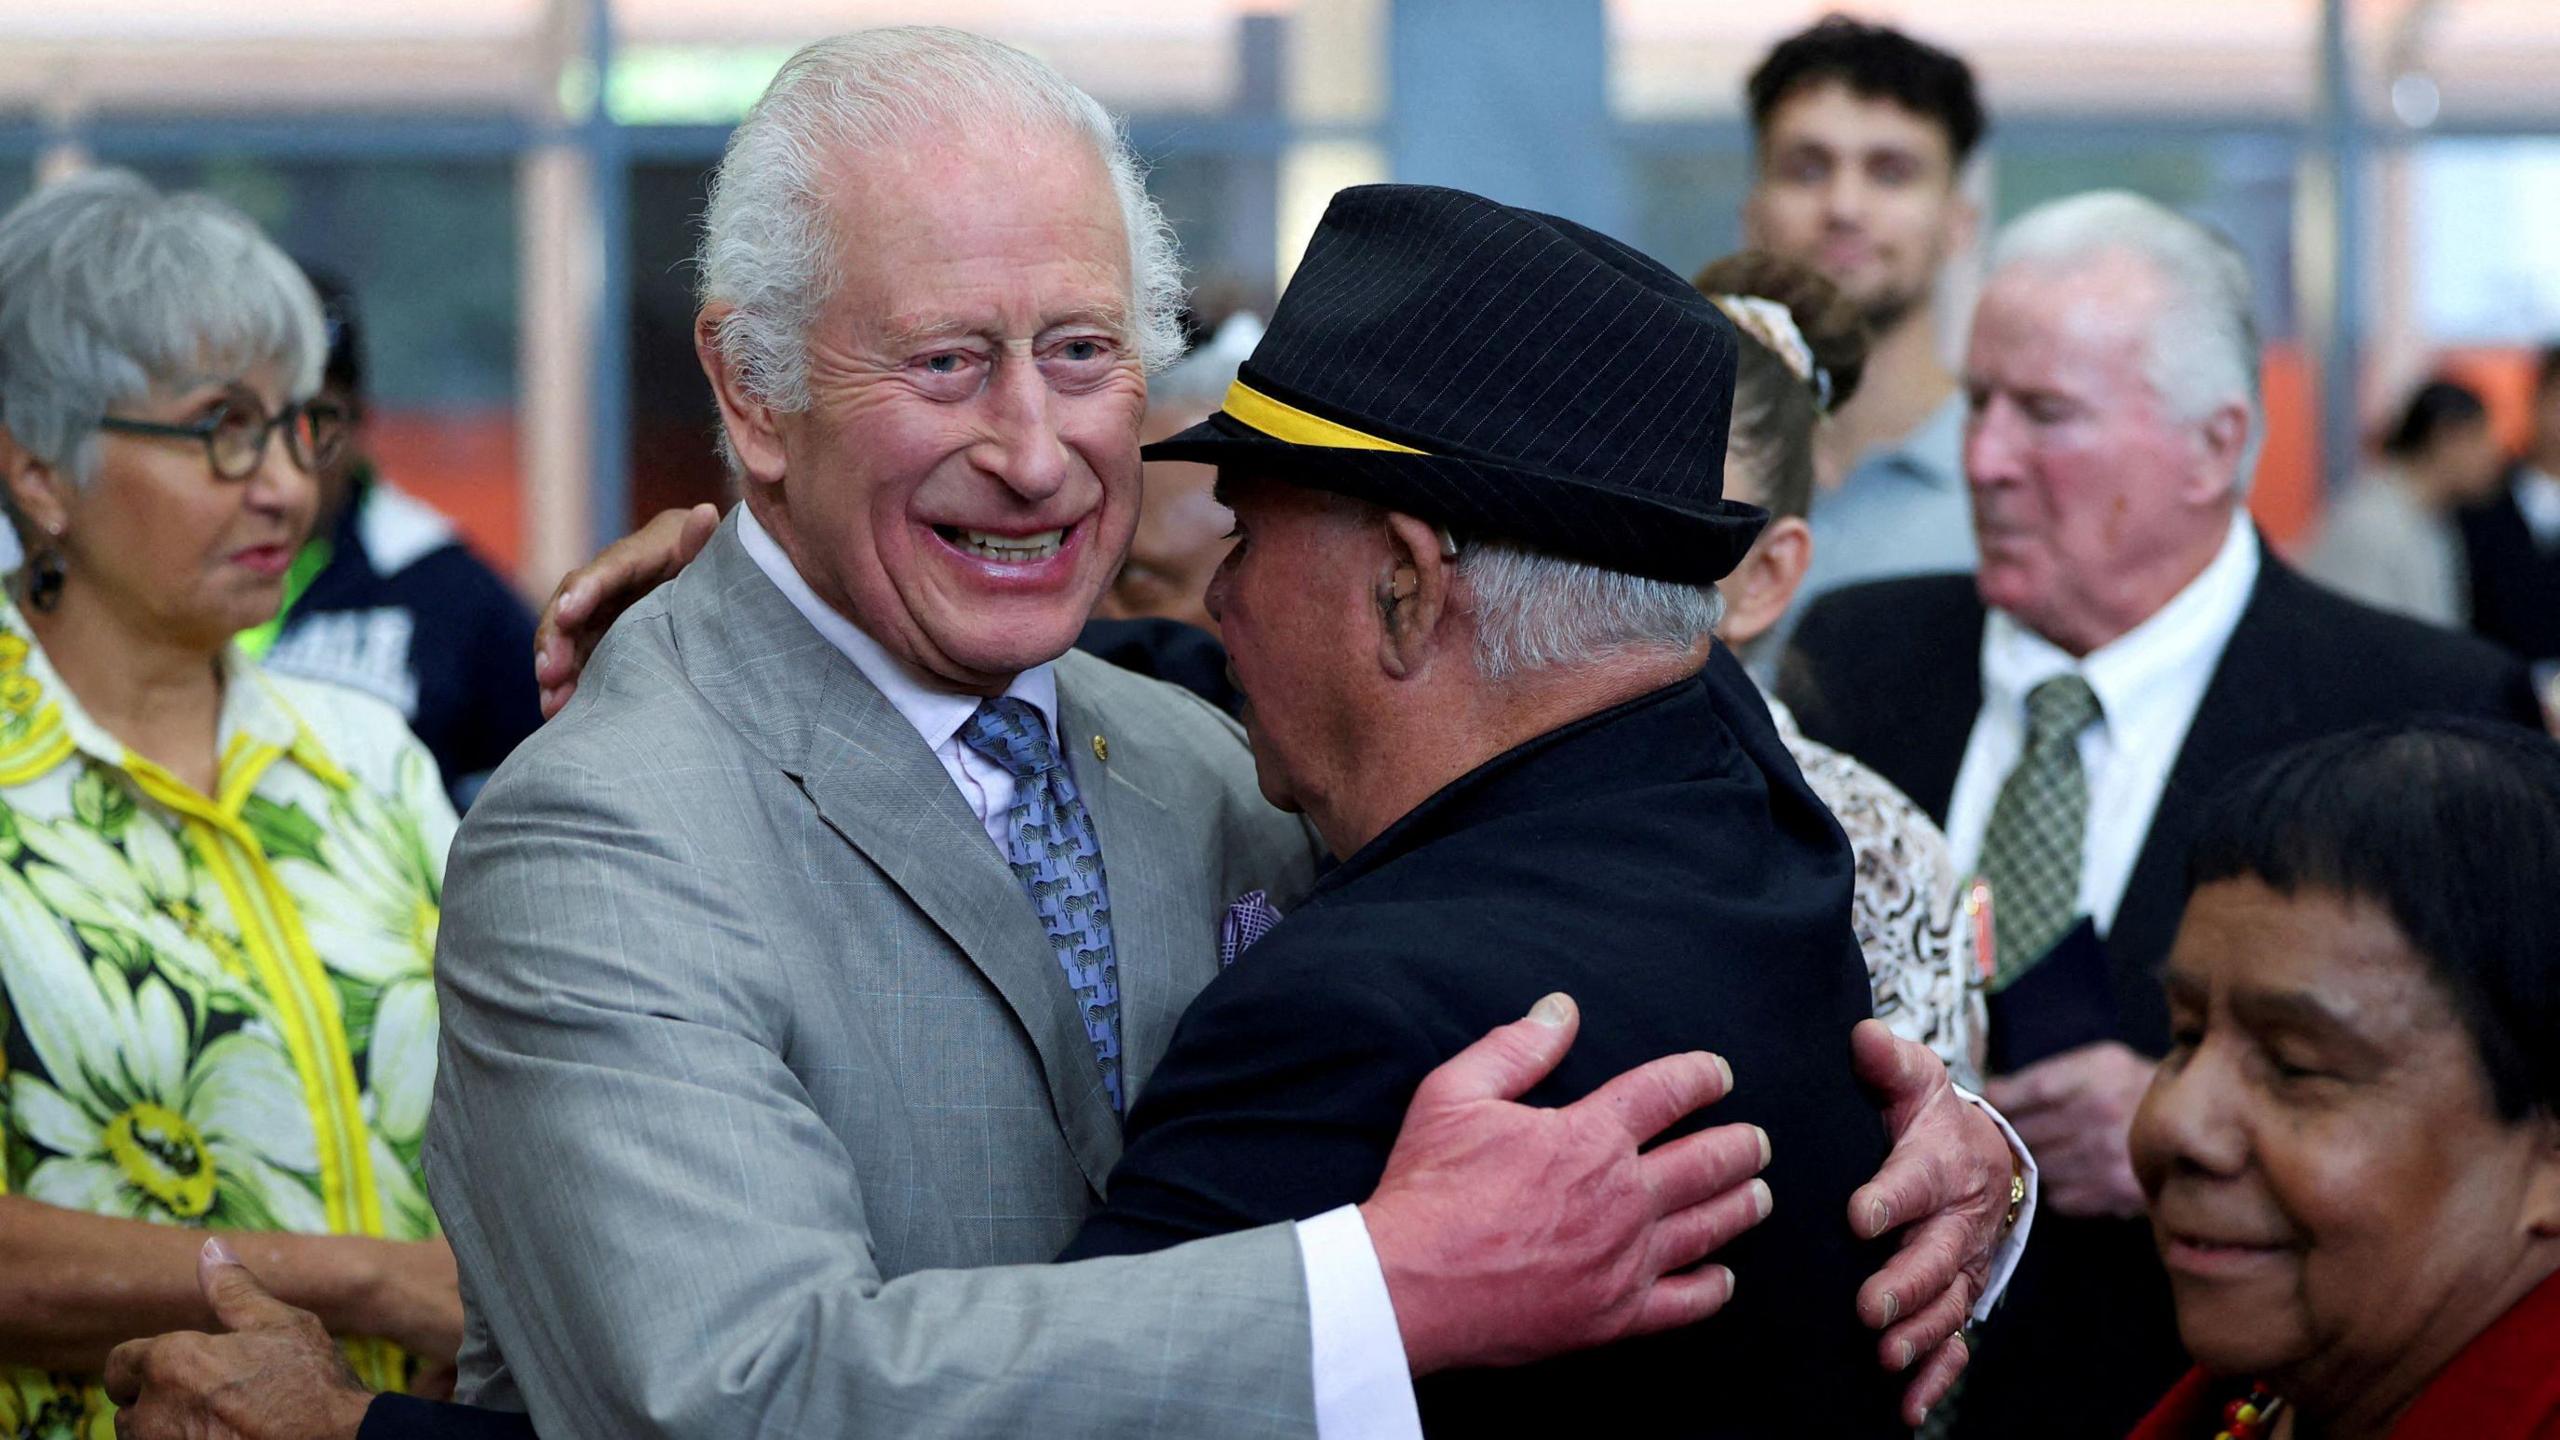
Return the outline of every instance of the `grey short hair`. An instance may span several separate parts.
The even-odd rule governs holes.
[[[1029,132],[1056,131],[1088,140],[1105,163],[1128,235],[1133,295],[1129,342],[1150,371],[1169,364],[1181,354],[1181,271],[1173,232],[1144,186],[1143,166],[1106,110],[1044,62],[993,40],[937,26],[862,30],[812,43],[788,60],[731,137],[713,182],[699,254],[699,299],[732,307],[719,326],[717,341],[729,366],[757,400],[789,413],[807,408],[807,335],[817,313],[840,282],[821,184],[828,162],[842,150],[880,150],[938,120],[978,132],[1008,123]]]
[[[0,218],[0,421],[19,444],[75,486],[95,478],[98,422],[107,412],[163,392],[273,364],[281,368],[293,399],[316,392],[327,350],[321,305],[303,272],[244,215],[206,194],[162,194],[131,172],[109,169],[83,173],[43,187]]]
[[[1501,681],[1523,672],[1588,663],[1636,652],[1686,652],[1713,631],[1723,614],[1723,600],[1714,585],[1689,585],[1635,576],[1501,541],[1477,541],[1461,546],[1457,567],[1463,589],[1461,605],[1474,619],[1478,670],[1488,681]]]
[[[2245,407],[2249,426],[2233,493],[2247,493],[2265,437],[2261,381],[2261,348],[2247,264],[2235,246],[2211,229],[2145,197],[2123,190],[2100,190],[2067,197],[2030,209],[2002,230],[1989,252],[1992,273],[2018,263],[2064,268],[2088,263],[2110,253],[2128,254],[2146,263],[2162,279],[2171,299],[2152,317],[2145,369],[2159,398],[2182,418],[2201,422],[2220,406],[2236,401]]]

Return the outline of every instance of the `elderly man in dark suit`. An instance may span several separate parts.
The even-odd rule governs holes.
[[[1841,1038],[1870,1009],[1865,971],[1847,919],[1852,863],[1843,838],[1786,755],[1755,689],[1711,636],[1718,579],[1740,561],[1766,514],[1718,497],[1736,342],[1714,308],[1680,279],[1604,235],[1452,190],[1379,185],[1337,195],[1267,334],[1217,415],[1148,453],[1216,464],[1239,538],[1208,594],[1229,646],[1264,795],[1307,816],[1342,861],[1285,919],[1251,898],[1230,916],[1229,966],[1193,1003],[1132,1119],[1127,1152],[1069,1258],[1143,1251],[1331,1207],[1389,1174],[1405,1097],[1491,1017],[1554,989],[1570,990],[1584,1014],[1575,1053],[1538,1094],[1562,1102],[1598,1091],[1626,1063],[1701,1045],[1727,1057],[1736,1083],[1717,1115],[1760,1123],[1774,1146],[1767,1184],[1786,1202],[1723,1256],[1745,1279],[1722,1320],[1570,1362],[1454,1375],[1418,1387],[1428,1432],[1573,1431],[1624,1409],[1653,1434],[1768,1436],[1811,1421],[1826,1436],[1907,1431],[1854,1304],[1874,1259],[1839,1218],[1884,1149]],[[1703,1373],[1749,1378],[1701,1392]]]
[[[2129,193],[2098,193],[2059,201],[2020,217],[1998,240],[1965,365],[1970,404],[1966,460],[1982,563],[1978,576],[1899,580],[1843,591],[1815,607],[1799,631],[1780,686],[1808,734],[1873,765],[1946,825],[1957,861],[1991,881],[1997,924],[1992,1060],[2010,1073],[1989,1090],[2037,1153],[2051,1213],[1961,1405],[1960,1434],[2040,1434],[2061,1413],[2094,1434],[2122,1433],[2183,1367],[2127,1152],[2128,1121],[2169,1035],[2155,975],[2180,917],[2184,858],[2205,797],[2238,766],[2313,736],[2419,711],[2533,720],[2537,714],[2521,664],[2477,640],[2381,614],[2313,587],[2266,550],[2242,507],[2262,428],[2249,284],[2239,256],[2205,229]]]

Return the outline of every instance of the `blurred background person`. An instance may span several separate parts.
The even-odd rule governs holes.
[[[1233,516],[1214,498],[1215,467],[1183,461],[1144,461],[1139,518],[1125,560],[1077,640],[1077,647],[1140,674],[1182,686],[1234,716],[1242,704],[1205,601],[1208,584],[1232,543]],[[1141,436],[1143,444],[1165,439],[1206,419],[1218,408],[1265,326],[1256,314],[1239,308],[1220,320],[1183,359],[1150,380]]]
[[[306,269],[322,302],[329,342],[321,398],[347,414],[354,432],[339,458],[322,468],[317,521],[287,575],[284,608],[276,618],[244,635],[243,645],[272,671],[349,686],[393,703],[431,753],[456,808],[464,808],[488,775],[541,720],[533,677],[525,661],[533,636],[533,614],[513,589],[468,548],[447,518],[384,478],[362,444],[367,407],[363,329],[354,292],[326,271]]]
[[[1214,634],[1216,627],[1204,603],[1209,581],[1229,546],[1233,518],[1213,497],[1215,467],[1188,462],[1152,460],[1144,463],[1140,518],[1128,555],[1095,611],[1098,618],[1126,620],[1152,618],[1176,621]],[[1238,311],[1222,321],[1205,342],[1163,373],[1150,379],[1141,442],[1151,444],[1203,421],[1220,406],[1241,365],[1263,333],[1263,321],[1249,311]]]
[[[1732,574],[1718,584],[1726,607],[1716,635],[1744,657],[1783,621],[1819,547],[1804,517],[1814,487],[1817,440],[1827,423],[1824,403],[1842,404],[1862,386],[1868,332],[1860,311],[1817,273],[1764,252],[1742,252],[1707,264],[1692,282],[1733,320],[1739,336],[1735,390],[1723,472],[1726,497],[1767,509],[1772,519]],[[1960,875],[1938,826],[1892,784],[1858,761],[1806,738],[1786,705],[1772,697],[1768,703],[1778,732],[1808,782],[1847,832],[1854,853],[1853,922],[1869,972],[1875,1015],[1903,1036],[1931,1046],[1961,1085],[1979,1088],[1985,1054],[1985,1004],[1963,915]]]
[[[2554,708],[2554,723],[2560,726],[2560,344],[2542,350],[2533,387],[2527,448],[2492,495],[2460,515],[2473,629],[2531,660]]]
[[[1752,75],[1747,89],[1756,167],[1743,218],[1749,244],[1816,270],[1862,312],[1874,340],[1857,395],[1843,399],[1816,442],[1815,487],[1808,513],[1814,556],[1801,588],[1807,602],[1838,586],[1894,576],[1973,569],[1974,555],[1961,463],[1963,397],[1941,354],[1940,274],[1975,237],[1979,212],[1961,188],[1964,168],[1988,125],[1966,62],[1890,28],[1834,15],[1779,43]]]
[[[1967,1379],[1956,1434],[2033,1434],[2068,1413],[2087,1434],[2122,1433],[2185,1367],[2126,1144],[2131,1117],[2170,1038],[2155,976],[2184,906],[2183,868],[2207,796],[2239,766],[2290,745],[2366,723],[2439,710],[2539,726],[2524,667],[2486,642],[2373,611],[2308,582],[2266,549],[2243,504],[2261,433],[2259,354],[2247,271],[2225,240],[2154,202],[2115,190],[2053,201],[2016,219],[1996,240],[1966,359],[1968,480],[1983,559],[1976,577],[1917,577],[1853,587],[1818,601],[1796,633],[1781,689],[1809,735],[1872,765],[1944,825],[1957,862],[1990,882],[1997,921],[1990,1008],[1993,1078],[1987,1093],[2036,1153],[2047,1203],[2012,1297]],[[2105,1305],[2107,1342],[2093,1344],[2091,1305]]]
[[[2500,482],[2502,461],[2486,405],[2474,390],[2441,378],[2418,386],[2379,445],[2381,465],[2357,481],[2331,510],[2304,565],[2305,573],[2343,594],[2382,609],[2450,628],[2467,628],[2471,604],[2456,510],[2485,501]]]
[[[197,195],[162,196],[128,173],[102,170],[43,189],[0,220],[0,455],[10,519],[29,558],[0,607],[0,1038],[9,1086],[0,1102],[0,1435],[106,1435],[98,1368],[118,1341],[213,1320],[196,1284],[197,1230],[216,1230],[336,1334],[377,1338],[351,1347],[360,1372],[378,1388],[409,1383],[413,1360],[449,1385],[462,1322],[454,1264],[429,1207],[417,1158],[435,1066],[437,1012],[430,970],[452,814],[430,759],[388,705],[341,688],[266,675],[230,642],[273,614],[316,509],[316,479],[345,445],[347,417],[318,391],[325,347],[319,302],[295,265],[231,208]]]
[[[2355,732],[2289,752],[2219,802],[2189,861],[2193,895],[2165,973],[2173,1042],[2134,1123],[2132,1144],[2185,1342],[2199,1364],[2137,1431],[2137,1440],[2206,1440],[2217,1435],[2317,1437],[2547,1437],[2560,1433],[2560,1105],[2560,744],[2518,729],[2445,721]],[[2257,1412],[2241,1425],[2227,1418],[2234,1404]]]

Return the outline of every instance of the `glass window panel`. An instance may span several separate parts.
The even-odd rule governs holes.
[[[2296,155],[2288,141],[2253,134],[2148,136],[2129,126],[2123,137],[2076,137],[2051,131],[2010,136],[1995,146],[1995,221],[2004,222],[2045,201],[2096,188],[2127,188],[2215,226],[2236,243],[2249,263],[2262,333],[2272,341],[2297,334],[2293,256],[2293,220]]]
[[[2408,215],[2415,263],[2416,317],[2420,332],[2438,344],[2540,343],[2560,333],[2560,264],[2554,264],[2553,237],[2560,236],[2560,140],[2544,138],[2430,140],[2413,151],[2414,202]]]
[[[1728,143],[1695,150],[1637,148],[1629,157],[1632,178],[1630,242],[1683,276],[1692,275],[1707,261],[1737,250],[1742,242],[1740,212],[1752,179],[1752,159],[1738,134]]]

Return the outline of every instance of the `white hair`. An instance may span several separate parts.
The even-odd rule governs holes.
[[[797,412],[807,407],[807,335],[817,313],[841,281],[822,186],[830,164],[844,152],[875,152],[944,124],[975,136],[1007,123],[1027,133],[1057,132],[1087,140],[1106,166],[1128,237],[1132,286],[1129,343],[1150,371],[1180,356],[1181,272],[1173,232],[1144,186],[1143,167],[1108,112],[1043,61],[992,40],[943,27],[867,29],[812,43],[789,59],[731,137],[713,182],[699,253],[699,300],[731,307],[718,326],[718,347],[749,393],[780,411]]]
[[[0,218],[0,424],[25,449],[75,486],[95,478],[98,422],[115,409],[167,391],[272,365],[281,369],[294,399],[317,391],[327,350],[319,298],[299,268],[242,214],[206,194],[163,195],[131,172],[109,169],[87,172],[44,186]]]
[[[1715,586],[1652,580],[1496,540],[1462,546],[1456,567],[1463,587],[1462,604],[1474,619],[1478,670],[1487,680],[1499,682],[1521,672],[1590,663],[1635,652],[1686,652],[1711,633],[1722,617],[1723,602]]]
[[[2260,373],[2261,351],[2246,261],[2231,243],[2211,229],[2145,197],[2123,190],[2100,190],[2067,197],[2033,208],[2004,227],[1990,250],[1990,269],[1995,273],[2015,263],[2072,269],[2111,254],[2127,254],[2147,264],[2163,283],[2169,297],[2151,318],[2144,368],[2160,400],[2183,419],[2201,422],[2222,406],[2237,402],[2246,410],[2248,428],[2233,493],[2245,494],[2254,476],[2265,433]]]

